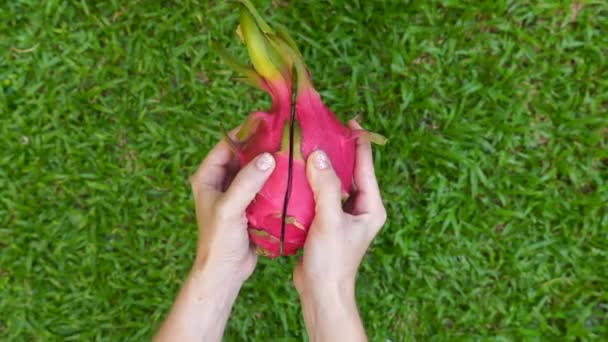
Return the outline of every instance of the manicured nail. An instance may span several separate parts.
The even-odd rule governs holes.
[[[316,169],[321,170],[327,169],[329,167],[329,163],[327,155],[322,151],[316,151],[315,154],[314,158],[313,163]]]
[[[270,169],[273,165],[274,161],[273,157],[268,153],[264,153],[257,158],[255,163],[257,168],[261,171],[266,171]]]

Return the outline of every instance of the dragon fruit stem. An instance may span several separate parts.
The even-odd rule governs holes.
[[[277,80],[286,81],[282,72],[286,68],[279,53],[268,43],[266,36],[260,29],[253,15],[245,5],[242,5],[240,12],[240,25],[242,35],[255,70],[263,77],[268,80]]]
[[[295,70],[295,74],[291,77],[295,77],[297,81],[297,87],[298,95],[303,91],[309,89],[313,87],[311,80],[309,76],[308,70],[303,60],[301,55],[298,50],[294,49],[291,45],[293,41],[289,42],[279,36],[275,35],[265,35],[273,44],[277,49],[281,51],[288,56]]]
[[[266,34],[269,33],[273,33],[272,29],[261,16],[257,10],[249,0],[239,0],[239,1],[248,11],[251,15],[262,32]]]

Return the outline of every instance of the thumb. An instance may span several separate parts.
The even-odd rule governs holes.
[[[329,219],[332,221],[342,212],[341,199],[341,184],[339,179],[332,168],[331,163],[327,155],[322,151],[315,151],[309,157],[307,161],[307,177],[310,185],[315,197],[316,208],[316,212],[315,216],[324,220]]]
[[[272,155],[268,153],[263,153],[257,157],[238,172],[228,189],[223,197],[225,208],[239,215],[243,213],[270,176],[275,166],[275,161]]]

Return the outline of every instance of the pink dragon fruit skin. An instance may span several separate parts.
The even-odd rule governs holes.
[[[263,152],[270,152],[275,158],[275,169],[246,211],[250,239],[257,247],[258,253],[271,257],[282,255],[294,255],[303,246],[315,212],[314,196],[307,180],[305,161],[313,151],[322,150],[327,154],[337,175],[341,181],[343,197],[348,197],[352,187],[355,158],[356,138],[363,135],[378,143],[384,143],[383,137],[361,130],[352,130],[342,124],[322,102],[312,85],[309,74],[293,41],[283,30],[275,32],[263,20],[248,0],[241,0],[241,21],[237,31],[246,44],[254,69],[241,65],[220,49],[220,54],[235,69],[245,76],[245,81],[267,92],[271,98],[271,109],[267,112],[252,112],[239,132],[235,141],[227,137],[242,167]],[[292,85],[295,81],[297,85],[293,134],[290,138]],[[288,187],[290,191],[285,214],[283,211]],[[290,156],[290,139],[293,142],[293,154]],[[289,174],[290,157],[292,161],[290,179]]]
[[[343,196],[347,196],[350,191],[352,181],[355,158],[355,148],[356,138],[352,131],[341,123],[336,117],[322,102],[317,92],[312,89],[306,89],[299,93],[296,102],[296,120],[300,125],[302,132],[302,153],[305,159],[313,152],[317,150],[322,150],[327,154],[338,177],[342,183],[342,188]]]

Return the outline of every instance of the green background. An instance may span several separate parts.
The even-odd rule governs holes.
[[[359,113],[365,127],[389,137],[389,145],[375,148],[375,160],[389,219],[362,263],[357,286],[358,303],[370,338],[375,341],[471,339],[608,338],[608,6],[605,1],[495,1],[256,1],[268,22],[285,24],[301,48],[324,102],[344,120]],[[143,340],[149,338],[159,326],[191,264],[196,242],[196,228],[188,177],[219,137],[220,126],[231,127],[240,123],[248,112],[268,106],[265,94],[234,81],[234,74],[207,48],[210,36],[246,61],[245,50],[234,35],[239,14],[234,5],[223,1],[38,1],[16,0],[0,4],[0,340]],[[252,278],[243,287],[226,330],[226,340],[302,339],[305,334],[296,293],[290,281],[294,258],[260,261]]]

